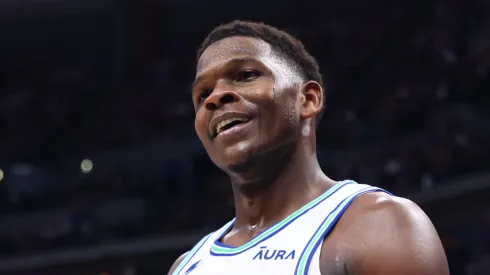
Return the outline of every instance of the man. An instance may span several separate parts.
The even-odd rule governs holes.
[[[443,247],[431,222],[419,207],[407,200],[393,196],[378,188],[349,181],[335,182],[322,172],[316,157],[316,125],[324,106],[324,92],[317,62],[306,51],[301,43],[284,32],[263,24],[237,21],[216,28],[208,35],[198,53],[197,75],[193,87],[192,97],[195,109],[195,129],[211,160],[229,175],[234,192],[236,218],[220,229],[203,238],[193,249],[179,258],[172,267],[169,274],[215,275],[222,274],[292,274],[331,275],[335,274],[376,275],[444,275],[449,274]]]

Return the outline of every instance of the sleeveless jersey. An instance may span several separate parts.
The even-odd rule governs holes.
[[[234,219],[218,230],[204,237],[186,256],[174,271],[173,275],[306,275],[320,275],[320,265],[319,261],[322,242],[344,212],[357,197],[365,193],[378,191],[387,192],[379,188],[357,183],[353,181],[347,180],[336,184],[320,196],[296,211],[283,220],[265,230],[251,240],[239,247],[232,247],[218,241],[233,227]]]

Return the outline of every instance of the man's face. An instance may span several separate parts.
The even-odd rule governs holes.
[[[195,122],[195,129],[207,152],[213,162],[223,170],[234,172],[232,168],[248,162],[254,157],[271,152],[297,139],[299,120],[299,114],[298,98],[301,79],[291,66],[273,51],[269,44],[261,40],[247,37],[230,37],[214,43],[207,48],[200,58],[197,67],[196,80],[193,87],[192,97],[196,113]]]

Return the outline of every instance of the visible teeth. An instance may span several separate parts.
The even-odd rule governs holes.
[[[239,121],[244,122],[248,121],[248,119],[244,117],[234,117],[232,118],[226,119],[218,123],[216,127],[216,132],[217,134],[221,133],[224,129],[224,126],[235,121]]]

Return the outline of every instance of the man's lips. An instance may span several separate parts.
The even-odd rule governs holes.
[[[227,112],[214,116],[211,120],[209,124],[209,129],[208,127],[209,134],[213,139],[220,133],[225,131],[237,125],[248,122],[252,119],[250,117],[248,114],[240,112]]]

